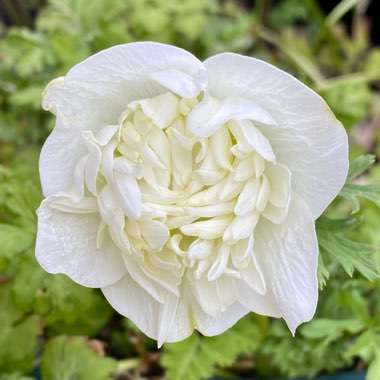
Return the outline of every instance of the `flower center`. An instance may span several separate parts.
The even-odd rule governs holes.
[[[85,197],[95,199],[101,219],[99,226],[97,246],[101,247],[108,233],[121,251],[131,275],[152,279],[175,294],[185,272],[187,277],[215,281],[223,275],[240,278],[243,269],[254,265],[258,278],[254,285],[260,293],[265,293],[265,284],[253,252],[255,227],[262,217],[279,224],[286,218],[290,197],[290,172],[286,167],[276,163],[271,145],[254,122],[247,120],[231,120],[223,124],[214,134],[207,138],[198,137],[187,128],[187,117],[198,104],[198,99],[182,99],[168,92],[155,98],[136,101],[130,104],[120,117],[119,124],[105,127],[95,134],[89,131],[81,132],[89,152],[77,166],[77,172],[84,173],[79,181]],[[154,296],[154,291],[147,285],[148,291]]]

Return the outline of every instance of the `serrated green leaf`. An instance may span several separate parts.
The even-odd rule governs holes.
[[[102,380],[111,379],[112,373],[116,370],[117,364],[115,360],[107,357],[100,357],[91,349],[87,345],[86,339],[82,337],[77,337],[69,338],[66,336],[57,336],[48,342],[45,347],[41,362],[41,371],[44,380],[67,380],[71,379],[80,380]]]
[[[12,289],[12,293],[18,307],[25,312],[29,313],[32,312],[45,318],[45,322],[50,331],[57,333],[78,334],[85,334],[89,336],[95,336],[107,322],[111,314],[111,308],[97,289],[92,289],[80,286],[64,275],[51,275],[44,271],[37,262],[34,256],[34,252],[31,250],[21,258],[15,270]]]
[[[352,216],[347,218],[339,219],[334,219],[322,216],[317,219],[316,224],[316,228],[321,231],[336,232],[344,232],[352,230],[359,226],[362,221],[358,218]]]
[[[324,263],[322,255],[323,254],[319,254],[318,259],[318,270],[317,274],[318,276],[318,280],[319,288],[322,289],[324,288],[329,278],[329,272]]]
[[[261,335],[257,326],[252,322],[251,315],[240,321],[235,325],[221,335],[213,337],[203,337],[195,333],[186,340],[178,343],[164,344],[164,352],[161,361],[167,372],[167,375],[170,380],[197,380],[211,376],[215,365],[224,366],[231,365],[234,361],[239,353],[243,352],[252,351],[258,348],[261,342]]]
[[[363,155],[351,161],[350,162],[349,170],[346,181],[349,182],[357,177],[366,171],[375,161],[375,156],[373,155]]]
[[[326,231],[320,230],[318,232],[318,242],[321,248],[331,255],[335,257],[349,275],[352,276],[355,270],[359,271],[363,276],[370,280],[373,280],[379,276],[378,269],[376,266],[376,262],[373,257],[375,250],[373,246],[368,244],[360,243],[350,240],[341,234],[339,233],[330,233]]]
[[[360,185],[354,184],[344,185],[344,187],[339,194],[339,195],[347,200],[350,204],[352,208],[352,213],[357,213],[360,209],[360,204],[358,198],[364,198],[369,200],[376,204],[380,208],[380,184]]]

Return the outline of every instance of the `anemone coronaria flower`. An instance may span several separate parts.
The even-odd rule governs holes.
[[[348,169],[346,133],[321,97],[290,75],[261,60],[230,53],[218,54],[202,62],[184,49],[157,43],[142,42],[116,46],[98,53],[75,66],[65,76],[53,80],[44,92],[43,107],[56,115],[56,126],[43,147],[40,159],[40,175],[45,198],[38,211],[37,259],[45,270],[51,273],[63,273],[82,286],[100,288],[111,305],[120,313],[129,318],[146,334],[162,343],[183,340],[196,329],[206,336],[220,334],[249,312],[284,318],[291,331],[314,315],[318,296],[317,279],[318,247],[314,222],[342,188]]]

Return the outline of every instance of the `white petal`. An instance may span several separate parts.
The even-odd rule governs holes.
[[[207,240],[197,239],[189,246],[188,253],[188,258],[191,260],[195,259],[196,260],[201,260],[207,258],[211,256],[214,245],[214,241],[212,240]]]
[[[253,212],[243,215],[239,215],[235,217],[235,218],[228,227],[225,231],[223,237],[223,241],[230,242],[235,242],[239,240],[249,238],[253,233],[258,222],[259,218],[259,213],[255,211],[251,211]]]
[[[208,273],[207,278],[210,281],[214,281],[220,278],[224,273],[226,269],[228,262],[230,254],[231,249],[229,245],[222,243],[221,242],[218,248],[217,246],[217,255]]]
[[[204,312],[196,300],[192,297],[191,293],[190,284],[186,283],[183,286],[183,296],[188,298],[191,307],[191,311],[194,323],[196,329],[206,336],[214,336],[222,333],[232,326],[248,312],[248,309],[244,307],[237,302],[232,303],[229,307],[216,318],[209,315]]]
[[[39,163],[40,177],[42,186],[43,194],[47,197],[59,192],[64,192],[68,193],[71,190],[74,183],[74,174],[75,168],[81,157],[85,156],[87,152],[86,146],[80,134],[74,129],[56,126],[46,141],[42,148]]]
[[[195,106],[187,118],[187,124],[189,129],[196,135],[202,137],[209,137],[225,123],[231,120],[238,120],[251,119],[270,125],[276,124],[276,122],[268,112],[264,108],[254,101],[240,96],[231,96],[219,101],[207,94],[202,102]]]
[[[135,178],[124,175],[120,173],[114,173],[114,179],[116,187],[123,210],[126,216],[132,220],[136,220],[140,218],[141,214],[142,198],[140,189]]]
[[[44,200],[38,210],[38,230],[36,244],[36,258],[44,269],[50,273],[64,273],[76,282],[84,286],[93,287],[100,287],[112,284],[119,280],[126,271],[120,252],[107,233],[101,249],[97,249],[97,232],[101,219],[97,213],[83,214],[62,212],[49,206],[52,201],[61,199],[64,197],[51,197]]]
[[[290,202],[291,192],[291,173],[289,169],[285,166],[280,164],[275,165],[267,164],[265,174],[269,181],[271,188],[271,192],[269,200],[273,205],[280,208],[284,208],[287,210]]]
[[[190,53],[182,49],[172,46],[151,42],[137,42],[112,47],[96,54],[75,66],[68,72],[65,78],[61,78],[50,85],[45,92],[43,104],[45,109],[51,109],[70,117],[76,116],[76,126],[80,129],[80,121],[85,121],[85,129],[95,120],[103,120],[108,124],[112,119],[114,124],[118,117],[130,102],[137,99],[151,98],[162,93],[167,89],[172,90],[182,96],[191,98],[197,96],[207,85],[207,74],[202,63]]]
[[[261,215],[263,216],[273,223],[277,224],[281,224],[286,218],[288,213],[288,209],[286,208],[281,208],[277,207],[270,203],[267,203],[266,208],[262,211]]]
[[[199,71],[195,78],[188,74],[175,69],[165,69],[167,70],[157,71],[149,75],[150,78],[159,83],[166,88],[170,90],[184,98],[193,98],[197,96],[200,92],[206,88],[207,84],[207,75],[206,71]]]
[[[141,165],[133,163],[127,159],[121,156],[117,157],[115,157],[113,161],[113,170],[116,172],[129,176],[136,177],[140,177],[142,174],[142,169]]]
[[[272,192],[271,185],[266,176],[267,175],[263,175],[262,178],[262,182],[257,196],[256,207],[257,211],[262,212],[265,208],[269,199],[271,192]]]
[[[266,285],[265,281],[264,274],[257,259],[256,254],[251,250],[251,259],[247,267],[240,268],[239,271],[242,281],[256,292],[261,295],[265,295],[266,291]]]
[[[67,197],[63,196],[55,196],[49,204],[50,207],[57,210],[68,213],[82,213],[87,214],[94,213],[98,213],[98,204],[96,198],[92,197],[85,197],[79,201],[75,201],[75,202],[71,199]]]
[[[101,160],[101,151],[98,145],[95,143],[95,139],[91,131],[83,131],[81,134],[84,139],[89,152],[86,162],[85,171],[85,179],[86,185],[88,189],[93,195],[97,196],[97,176],[99,171]]]
[[[144,239],[153,251],[160,251],[168,240],[170,236],[169,230],[165,224],[158,221],[151,219],[153,220],[144,220],[139,223],[141,233]]]
[[[247,120],[242,120],[238,123],[243,131],[244,136],[247,141],[262,157],[268,161],[273,162],[276,160],[275,156],[269,141],[262,133],[259,129],[255,127],[251,121]]]
[[[143,267],[142,258],[137,258],[129,254],[123,254],[124,262],[128,272],[133,279],[133,280],[137,282],[141,288],[157,301],[161,303],[164,302],[166,292],[164,288],[154,280],[151,277],[147,276],[146,268]]]
[[[266,289],[265,296],[258,293],[249,286],[242,280],[236,280],[236,286],[238,290],[238,301],[241,305],[254,312],[258,314],[273,317],[281,317],[282,313],[270,289]]]
[[[248,261],[250,260],[254,243],[254,234],[252,234],[249,238],[240,240],[238,242],[231,246],[231,254],[232,262],[235,268],[241,268],[246,266]]]
[[[178,107],[178,100],[176,96],[169,92],[167,92],[154,98],[150,98],[136,101],[132,102],[128,107],[134,110],[138,108],[136,107],[140,105],[144,113],[147,116],[161,129],[168,127],[178,115],[179,110]]]
[[[258,192],[260,185],[259,179],[255,178],[248,181],[245,185],[242,191],[239,196],[234,209],[234,213],[237,215],[244,215],[252,211],[255,207],[258,196]]]
[[[140,285],[133,280],[127,273],[122,279],[113,285],[102,288],[102,291],[110,304],[121,314],[127,317],[143,331],[148,336],[154,339],[161,339],[160,343],[181,341],[189,336],[193,330],[193,324],[190,318],[190,313],[185,299],[181,296],[177,305],[174,296],[166,300],[167,304],[158,302],[142,289]]]
[[[267,288],[270,288],[281,312],[281,315],[285,320],[293,333],[299,324],[310,320],[314,314],[316,308],[318,295],[317,269],[318,255],[318,247],[313,218],[306,203],[293,191],[288,217],[280,226],[262,219],[258,225],[255,234],[255,249],[260,265],[264,271]]]
[[[314,219],[318,217],[340,190],[344,183],[348,168],[348,151],[347,136],[342,126],[336,119],[322,98],[295,78],[271,65],[260,60],[229,53],[223,53],[210,58],[204,63],[208,70],[210,83],[210,91],[212,95],[222,100],[232,96],[242,96],[248,101],[253,101],[268,111],[277,121],[276,125],[268,126],[255,124],[270,142],[275,153],[277,161],[287,166],[292,173],[292,187],[308,204],[312,212]]]
[[[231,154],[230,150],[232,145],[230,136],[229,131],[227,127],[222,127],[213,134],[210,139],[210,149],[217,164],[222,168],[231,171],[232,169],[230,162],[230,158]]]
[[[171,328],[176,322],[177,311],[180,298],[172,294],[168,293],[163,304],[160,305],[160,309],[158,317],[158,324],[157,343],[159,349],[166,340],[170,334]]]
[[[235,301],[238,295],[233,278],[227,276],[223,276],[216,281],[209,281],[206,277],[198,279],[190,283],[191,285],[192,293],[202,309],[205,313],[215,318],[219,318],[222,312],[226,311]]]
[[[218,217],[210,218],[209,220],[196,222],[180,227],[182,233],[188,236],[194,236],[199,237],[203,239],[214,239],[220,237],[224,232],[227,227],[231,221],[231,217]]]
[[[123,211],[117,201],[117,196],[113,190],[110,185],[106,185],[98,194],[98,201],[99,211],[102,219],[110,228],[110,232],[115,242],[121,250],[129,250],[129,243],[124,230],[125,226],[125,219]]]

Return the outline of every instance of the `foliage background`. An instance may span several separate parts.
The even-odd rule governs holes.
[[[373,162],[380,152],[380,61],[379,34],[375,18],[375,1],[346,0],[330,2],[328,10],[315,0],[292,0],[241,2],[230,0],[91,0],[0,0],[0,41],[0,380],[63,380],[143,379],[196,380],[213,376],[281,376],[294,377],[368,367],[367,380],[380,379],[380,303],[379,290],[380,236],[379,191],[380,165]],[[323,96],[346,128],[350,138],[352,165],[348,181],[340,196],[317,223],[321,252],[319,269],[320,299],[315,320],[301,327],[294,339],[282,321],[250,314],[221,336],[206,338],[196,333],[184,342],[166,345],[160,350],[129,321],[116,314],[97,290],[80,287],[63,275],[49,275],[40,268],[34,257],[36,222],[35,211],[42,199],[38,176],[38,156],[41,145],[53,127],[54,118],[40,110],[41,92],[51,79],[64,74],[75,64],[93,53],[113,45],[137,40],[153,40],[182,46],[202,59],[221,51],[232,51],[264,59],[295,75]]]

